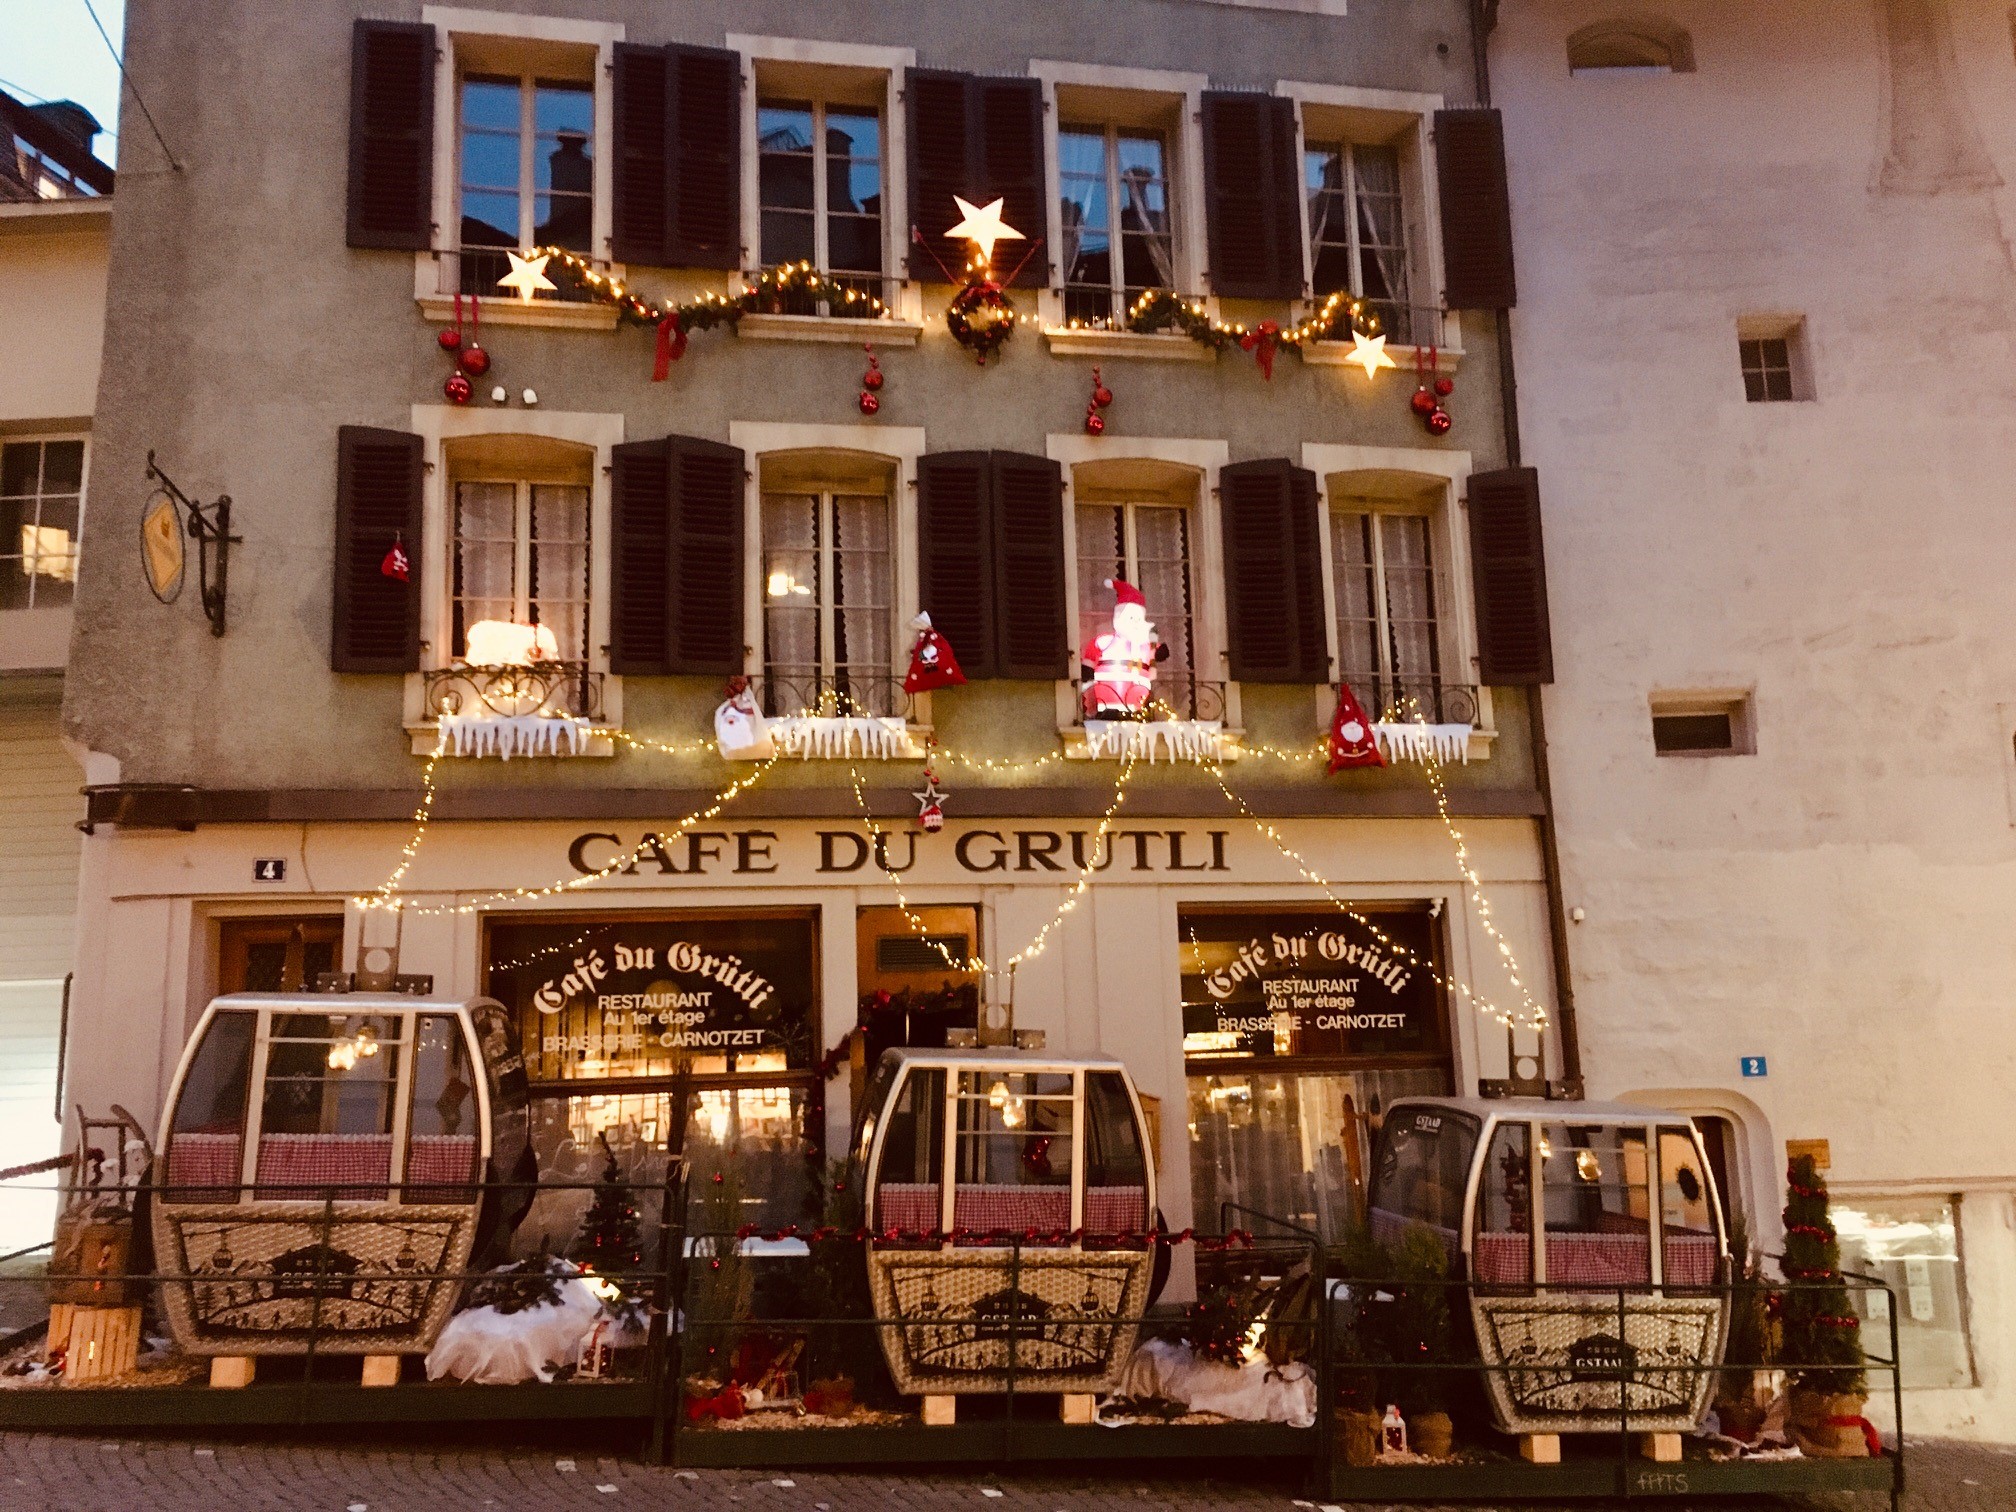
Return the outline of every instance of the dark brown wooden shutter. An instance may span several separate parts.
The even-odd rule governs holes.
[[[1328,652],[1323,607],[1315,477],[1283,458],[1237,463],[1220,470],[1219,493],[1225,568],[1230,673],[1236,680],[1260,682],[1327,682]]]
[[[946,239],[945,232],[959,219],[953,196],[968,195],[969,144],[973,133],[969,105],[974,79],[965,73],[911,68],[906,74],[905,95],[909,169],[908,198],[910,219],[919,239],[910,244],[910,277],[921,282],[943,282],[941,267],[957,272],[965,250]]]
[[[360,19],[354,23],[346,242],[353,248],[424,250],[432,245],[434,76],[436,57],[433,27],[425,24]]]
[[[1296,167],[1294,103],[1286,98],[1258,94],[1213,91],[1202,96],[1206,216],[1212,288],[1221,297],[1291,299],[1303,294],[1304,280],[1300,200],[1302,179]]]
[[[1054,459],[997,451],[990,461],[994,507],[994,587],[997,657],[996,675],[1004,678],[1051,679],[1069,676],[1061,468]]]
[[[741,59],[738,53],[712,48],[673,46],[667,48],[672,144],[668,157],[670,175],[667,198],[669,214],[665,266],[738,270],[742,265],[740,206]]]
[[[664,675],[669,644],[671,499],[667,442],[661,440],[621,443],[612,449],[611,614],[610,670],[620,675]]]
[[[738,447],[675,435],[667,443],[670,500],[668,566],[670,592],[666,668],[670,673],[732,675],[744,671],[744,552],[745,455]]]
[[[346,425],[339,429],[331,656],[332,669],[339,672],[402,673],[419,669],[423,449],[418,434]],[[402,541],[411,566],[411,581],[384,576],[381,565],[394,543]]]
[[[667,266],[672,139],[670,100],[670,60],[665,49],[618,42],[614,48],[612,133],[615,158],[613,166],[612,249],[615,260],[650,266]]]
[[[1469,533],[1479,640],[1479,681],[1488,686],[1538,685],[1553,682],[1550,622],[1548,608],[1541,515],[1536,472],[1530,468],[1513,468],[1472,474],[1468,482]]]
[[[975,80],[975,106],[980,122],[978,159],[969,166],[967,200],[981,204],[998,197],[1005,199],[1002,215],[1008,225],[1024,233],[1025,241],[1000,243],[995,251],[996,276],[1016,287],[1044,287],[1048,282],[1047,248],[1035,244],[1044,237],[1048,211],[1041,82],[1032,78],[982,78]],[[965,249],[947,243],[958,256]]]
[[[927,453],[918,462],[918,529],[920,605],[951,645],[963,671],[972,681],[997,676],[990,454],[984,452]]]
[[[1496,109],[1473,108],[1436,112],[1434,126],[1444,260],[1444,304],[1451,309],[1507,309],[1517,304],[1505,151],[1500,113]]]
[[[980,204],[1003,198],[1003,219],[1029,240],[1000,243],[996,250],[996,273],[1020,287],[1039,287],[1047,283],[1049,264],[1044,248],[1030,245],[1043,236],[1049,210],[1040,82],[1029,78],[983,77],[942,70],[910,69],[906,76],[910,219],[920,238],[909,250],[912,278],[942,284],[947,269],[957,274],[968,249],[944,234],[960,219],[953,197]]]

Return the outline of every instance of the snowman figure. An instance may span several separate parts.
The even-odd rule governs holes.
[[[1110,629],[1088,639],[1081,650],[1081,677],[1084,715],[1092,719],[1140,719],[1145,717],[1154,681],[1156,664],[1169,658],[1169,647],[1160,641],[1147,617],[1145,599],[1137,588],[1123,580],[1105,580],[1116,596]]]

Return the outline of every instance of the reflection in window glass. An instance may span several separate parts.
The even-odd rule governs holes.
[[[1397,344],[1410,344],[1414,338],[1411,316],[1407,232],[1398,150],[1390,145],[1312,141],[1304,151],[1304,169],[1311,249],[1312,289],[1318,299],[1333,293],[1353,294],[1365,302],[1364,317]],[[1348,339],[1349,329],[1341,323],[1331,331],[1332,339]]]
[[[1403,1240],[1409,1229],[1426,1228],[1441,1242],[1446,1258],[1453,1262],[1459,1251],[1464,1197],[1477,1136],[1477,1124],[1464,1116],[1440,1109],[1403,1109],[1388,1118],[1370,1196],[1370,1231],[1376,1240],[1390,1245]]]
[[[461,290],[489,296],[510,265],[502,249],[554,245],[585,253],[592,249],[594,166],[593,90],[588,84],[523,77],[470,74],[461,79],[459,102]]]
[[[1473,1272],[1479,1283],[1521,1285],[1532,1281],[1532,1220],[1531,1129],[1525,1123],[1500,1124],[1493,1135],[1481,1177],[1478,1196],[1478,1215],[1473,1241]]]
[[[223,1011],[215,1015],[184,1077],[175,1107],[166,1160],[164,1200],[198,1202],[234,1200],[242,1175],[242,1157],[257,1014],[250,1011]]]
[[[0,610],[56,607],[71,604],[75,580],[82,486],[84,444],[82,440],[14,441],[0,446]]]
[[[1098,325],[1119,324],[1142,292],[1172,287],[1174,278],[1166,146],[1161,132],[1108,126],[1067,124],[1059,130],[1059,153],[1065,308],[1067,322]]]
[[[765,99],[758,107],[758,176],[761,248],[763,265],[804,261],[863,293],[880,296],[883,266],[881,128],[879,112],[872,107]],[[818,313],[817,296],[786,313]]]
[[[1396,1097],[1446,1094],[1449,1076],[1440,1067],[1376,1071],[1192,1075],[1188,1078],[1193,1208],[1198,1228],[1252,1225],[1224,1205],[1235,1204],[1320,1232],[1328,1241],[1343,1241],[1362,1218],[1363,1196],[1373,1123]]]
[[[1965,1387],[1975,1384],[1966,1321],[1956,1200],[1950,1198],[1900,1199],[1835,1200],[1831,1211],[1840,1241],[1842,1268],[1883,1280],[1895,1291],[1899,1368],[1905,1388]],[[1849,1293],[1862,1312],[1865,1348],[1873,1355],[1889,1354],[1889,1296],[1878,1290],[1857,1288]]]

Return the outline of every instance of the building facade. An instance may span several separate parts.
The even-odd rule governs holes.
[[[0,851],[7,863],[0,884],[0,1138],[10,1165],[48,1157],[60,1143],[57,1063],[66,984],[71,968],[82,805],[78,764],[62,743],[60,710],[99,367],[111,214],[112,171],[91,154],[97,124],[75,104],[27,105],[0,93],[8,150],[0,155],[0,349],[9,355],[0,365]],[[13,1252],[46,1237],[54,1210],[53,1194],[16,1187],[0,1195],[0,1247]]]
[[[1165,1217],[1216,1229],[1235,1202],[1338,1228],[1362,1176],[1369,1127],[1394,1095],[1567,1073],[1553,978],[1546,817],[1526,701],[1548,657],[1533,485],[1504,455],[1496,315],[1509,274],[1497,124],[1475,106],[1468,8],[1126,2],[1105,8],[934,6],[850,12],[548,0],[483,9],[315,0],[252,24],[230,5],[135,0],[126,60],[185,169],[134,179],[117,223],[93,469],[98,477],[64,717],[91,784],[70,1047],[73,1100],[157,1117],[189,1029],[215,992],[311,983],[385,942],[441,993],[495,993],[517,1013],[534,1084],[542,1170],[579,1178],[603,1135],[636,1177],[661,1169],[668,1143],[741,1164],[755,1203],[795,1219],[812,1159],[841,1149],[863,1068],[880,1048],[1012,1023],[1068,1050],[1122,1055],[1156,1108]],[[227,573],[189,543],[179,571],[218,590],[162,604],[141,571],[149,457],[198,505],[231,496]],[[1152,720],[1120,718],[1139,682],[1096,647],[1116,626],[1117,580],[1137,589],[1159,637]],[[1018,323],[986,354],[996,290],[968,282],[960,200],[1019,231],[993,251]],[[1340,678],[1384,727],[1388,766],[1324,773]],[[906,691],[921,610],[950,643],[965,684]],[[701,1090],[689,1128],[669,1129],[671,1079],[683,1066]],[[551,290],[513,270],[535,246],[550,253]],[[1448,423],[1412,407],[1443,377]]]
[[[1644,8],[1549,0],[1505,6],[1489,48],[1493,97],[1506,116],[1521,283],[1514,325],[1525,458],[1543,475],[1558,675],[1546,711],[1590,1090],[1717,1113],[1744,1135],[1757,1237],[1772,1250],[1787,1141],[1826,1140],[1846,1259],[1895,1285],[1913,1430],[2007,1438],[2016,1427],[2014,1150],[2006,1127],[2011,906],[2016,906],[2016,674],[2000,565],[2009,557],[2010,223],[2016,101],[2007,9],[1963,0]]]

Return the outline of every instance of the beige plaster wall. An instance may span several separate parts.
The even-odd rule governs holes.
[[[1962,1191],[1982,1390],[1926,1398],[1913,1426],[2016,1434],[2016,1351],[1994,1320],[2007,1317],[2016,1132],[2006,1115],[2016,1063],[2009,985],[2016,976],[2016,801],[2011,762],[2016,708],[2010,473],[2016,450],[2015,84],[2007,7],[1966,0],[1661,5],[1694,38],[1696,73],[1570,78],[1564,37],[1612,10],[1590,0],[1507,5],[1492,50],[1494,94],[1507,113],[1522,301],[1513,321],[1526,453],[1542,472],[1558,682],[1545,697],[1569,904],[1587,911],[1570,936],[1591,1091],[1697,1088],[1699,1099],[1745,1100],[1780,1138],[1829,1137],[1836,1183],[1861,1190]],[[1655,757],[1648,710],[1654,692],[1753,688],[1757,754],[1723,760]],[[1805,317],[1814,397],[1808,402],[1746,404],[1738,362],[1737,321],[1764,314]],[[1743,1055],[1768,1056],[1768,1078],[1740,1078]]]

